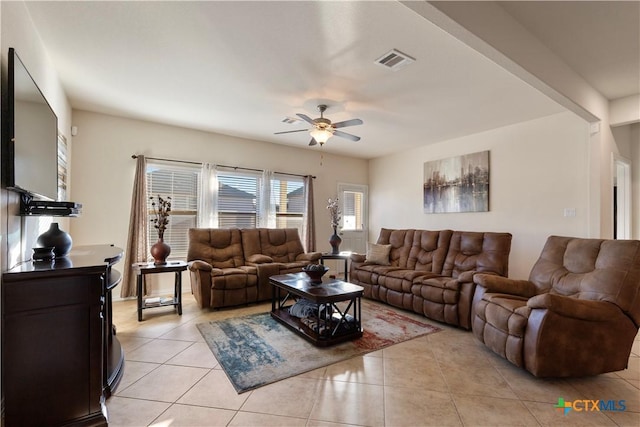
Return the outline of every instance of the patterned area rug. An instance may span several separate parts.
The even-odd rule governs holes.
[[[361,338],[329,347],[322,348],[316,347],[272,318],[269,313],[264,313],[199,324],[197,326],[211,350],[239,394],[258,387],[309,371],[411,339],[440,331],[437,327],[413,319],[402,314],[391,307],[363,299],[362,304],[362,321],[364,332]]]

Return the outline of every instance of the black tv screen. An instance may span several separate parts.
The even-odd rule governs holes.
[[[10,189],[25,193],[36,199],[57,200],[57,144],[58,132],[57,117],[35,82],[13,48],[10,47],[8,65],[8,139],[6,148],[5,174],[5,186]]]

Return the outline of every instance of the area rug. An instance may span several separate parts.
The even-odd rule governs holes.
[[[388,306],[369,301],[362,300],[362,312],[363,336],[358,339],[329,347],[321,348],[316,347],[271,317],[269,313],[263,313],[198,324],[197,326],[214,355],[239,394],[277,381],[373,351],[379,350],[391,345],[439,331],[437,327],[413,319]]]

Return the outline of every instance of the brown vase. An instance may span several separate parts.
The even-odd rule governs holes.
[[[342,241],[340,237],[337,233],[337,227],[333,227],[334,231],[333,235],[330,237],[329,242],[332,248],[332,254],[339,254],[340,250],[339,251],[339,246]]]
[[[166,260],[171,252],[171,247],[164,242],[162,238],[159,238],[157,242],[151,246],[150,252],[154,260],[154,264],[159,265],[166,264]]]

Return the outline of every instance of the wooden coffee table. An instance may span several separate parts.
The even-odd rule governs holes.
[[[362,337],[361,312],[361,298],[363,294],[363,287],[335,279],[323,279],[322,284],[313,284],[305,273],[270,276],[270,282],[273,287],[271,316],[312,343],[317,346],[327,346]],[[289,309],[297,299],[306,299],[318,305],[318,309],[312,316],[302,319],[289,314]]]

